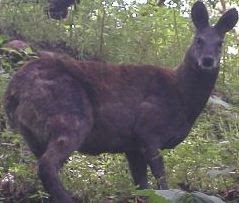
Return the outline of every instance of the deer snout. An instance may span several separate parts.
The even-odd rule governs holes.
[[[205,67],[210,67],[214,66],[214,58],[210,57],[203,57],[202,60],[202,65]]]

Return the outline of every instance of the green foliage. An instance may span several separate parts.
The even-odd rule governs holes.
[[[20,201],[29,202],[38,202],[41,200],[47,199],[47,195],[43,190],[41,185],[37,177],[36,170],[35,159],[23,141],[21,136],[17,134],[7,130],[1,133],[0,146],[0,178],[1,182],[0,184],[1,188],[0,193],[0,200],[3,200],[5,202],[22,202]]]
[[[38,202],[36,201],[47,199],[47,195],[43,191],[38,179],[36,176],[35,163],[35,159],[22,139],[20,135],[9,130],[5,128],[5,126],[1,126],[2,122],[5,125],[6,121],[3,111],[2,102],[0,104],[0,172],[0,201],[9,202]],[[1,102],[7,85],[13,73],[24,63],[29,60],[37,57],[35,53],[29,48],[23,50],[17,51],[13,49],[7,48],[0,48],[0,96]],[[1,36],[0,40],[3,45],[8,37]]]
[[[210,113],[210,107],[206,110],[198,121],[196,125],[192,130],[188,138],[174,150],[170,151],[166,153],[166,161],[168,165],[169,173],[171,178],[170,182],[175,188],[179,184],[185,184],[193,189],[202,190],[206,189],[214,192],[217,190],[223,190],[223,188],[231,187],[236,183],[237,173],[236,171],[214,177],[210,177],[208,174],[209,171],[215,169],[224,169],[229,167],[238,168],[238,162],[236,161],[238,156],[238,143],[239,145],[238,130],[239,122],[238,118],[234,119],[237,114],[233,113],[234,109],[230,111],[218,108],[214,111],[216,112]]]
[[[62,180],[65,186],[69,188],[76,196],[80,196],[91,201],[91,197],[94,197],[94,202],[98,202],[103,198],[101,197],[121,198],[125,196],[129,196],[132,191],[134,190],[134,186],[132,184],[132,180],[129,179],[129,173],[126,161],[124,157],[119,155],[115,155],[103,154],[99,156],[90,156],[80,155],[77,153],[71,156],[67,164],[62,172]]]
[[[157,194],[156,193],[155,191],[151,189],[146,189],[148,190],[140,190],[136,192],[137,195],[142,196],[148,197],[147,202],[150,203],[169,203],[169,201],[164,198],[164,197]]]
[[[170,1],[171,5],[175,2],[177,7],[169,6],[157,6],[156,1],[150,1],[146,4],[138,4],[134,2],[129,5],[122,0],[114,0],[104,1],[100,0],[92,1],[82,0],[75,10],[70,10],[70,16],[65,20],[59,22],[48,18],[43,11],[48,1],[39,1],[35,4],[29,1],[19,2],[6,0],[0,2],[0,32],[0,46],[15,36],[25,39],[35,47],[45,44],[65,44],[74,50],[77,58],[84,58],[86,53],[113,63],[142,63],[174,66],[180,62],[190,41],[192,33],[192,27],[187,14],[188,9],[183,7],[179,1]],[[206,109],[197,121],[188,138],[174,150],[164,152],[169,185],[172,189],[182,187],[191,190],[206,191],[213,194],[236,187],[239,173],[239,129],[239,101],[238,54],[233,54],[228,50],[238,51],[238,34],[231,32],[227,36],[217,88],[225,100],[231,104],[231,108],[227,109],[214,105],[209,104]],[[115,202],[125,197],[132,202],[137,202],[134,198],[136,194],[149,197],[148,202],[157,201],[159,197],[151,190],[141,192],[135,191],[128,169],[126,160],[120,155],[114,155],[104,154],[96,157],[81,155],[74,153],[61,172],[61,178],[64,184],[76,197],[80,197],[86,202],[98,202],[102,200],[109,199]],[[10,175],[14,177],[14,183],[9,194],[4,190],[0,190],[0,201],[47,202],[49,197],[44,191],[37,177],[36,161],[19,135],[7,129],[0,129],[0,181]],[[27,60],[37,57],[31,49],[20,52],[10,49],[0,48],[0,99],[2,99],[6,86],[13,73]],[[5,122],[2,106],[0,102],[0,121]],[[150,174],[150,184],[155,187],[154,180]],[[218,13],[214,11],[213,22],[218,18]],[[190,5],[193,1],[184,1]]]
[[[18,51],[14,49],[10,48],[6,48],[2,47],[4,48],[0,48],[0,63],[2,71],[6,74],[10,75],[16,71],[18,67],[19,67],[25,63],[27,61],[31,59],[37,58],[37,56],[32,50],[30,47],[25,49],[26,50],[20,50]]]

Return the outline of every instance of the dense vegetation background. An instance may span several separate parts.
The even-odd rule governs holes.
[[[68,17],[59,21],[48,18],[46,13],[47,1],[19,0],[0,0],[0,45],[4,48],[4,43],[13,39],[21,39],[29,43],[33,47],[20,51],[3,48],[0,51],[0,98],[2,99],[6,85],[14,72],[27,60],[36,57],[34,51],[44,49],[67,53],[77,59],[86,60],[92,59],[106,61],[110,63],[144,63],[172,67],[180,63],[187,47],[190,43],[194,28],[190,20],[189,13],[194,0],[170,0],[164,1],[148,0],[146,4],[135,1],[113,0],[80,0],[76,6],[70,7]],[[214,94],[186,140],[173,150],[164,151],[168,178],[170,188],[177,188],[189,191],[199,191],[220,196],[227,201],[239,202],[239,88],[239,60],[238,56],[239,42],[239,25],[234,31],[229,33],[225,41],[219,79]],[[75,154],[70,157],[69,161],[62,171],[61,178],[68,189],[77,197],[83,198],[85,202],[99,202],[105,200],[113,202],[144,202],[137,197],[129,172],[126,160],[123,156],[105,154],[95,157]],[[0,111],[0,202],[48,202],[48,196],[44,191],[36,175],[36,169],[35,159],[20,136],[10,131],[6,124],[1,101]],[[212,23],[216,21],[223,11],[230,7],[239,5],[239,0],[222,1],[216,0],[205,2],[209,10]],[[154,179],[149,183],[155,188]]]

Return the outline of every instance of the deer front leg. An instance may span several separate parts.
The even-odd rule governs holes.
[[[160,153],[158,149],[146,149],[145,151],[145,155],[147,162],[149,165],[151,169],[153,176],[156,178],[157,184],[158,189],[168,189],[168,187],[166,181],[165,170],[163,157]]]
[[[147,163],[143,154],[139,151],[130,151],[132,152],[127,152],[126,155],[129,165],[130,170],[135,184],[139,189],[144,189],[148,188],[147,173]]]
[[[161,115],[165,114],[164,110],[167,106],[160,102],[160,98],[154,97],[149,97],[146,101],[141,104],[139,108],[139,112],[136,123],[134,131],[137,136],[139,145],[147,163],[150,167],[153,175],[157,180],[159,190],[160,189],[167,189],[167,186],[165,178],[165,170],[164,165],[163,158],[160,154],[158,149],[163,145],[162,141],[164,138],[159,136],[165,134],[164,130],[166,121],[162,119]]]

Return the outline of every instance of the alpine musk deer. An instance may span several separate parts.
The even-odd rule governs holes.
[[[49,52],[42,53],[41,57],[25,64],[12,78],[5,95],[4,106],[11,126],[22,134],[29,145],[32,151],[39,160],[39,176],[47,192],[49,192],[54,202],[63,203],[70,203],[74,202],[70,195],[65,191],[58,177],[59,170],[73,151],[96,155],[104,152],[115,153],[125,153],[127,158],[134,182],[141,188],[147,188],[147,165],[149,165],[154,176],[157,180],[159,188],[163,189],[167,188],[163,158],[159,150],[173,148],[186,138],[196,119],[204,107],[215,84],[218,75],[220,58],[224,35],[235,26],[238,20],[238,14],[235,8],[228,10],[213,27],[209,25],[207,9],[202,2],[197,1],[193,6],[191,12],[192,20],[196,28],[196,33],[192,44],[188,50],[182,63],[175,69],[165,69],[149,65],[112,65],[89,61],[77,61],[69,57]]]

